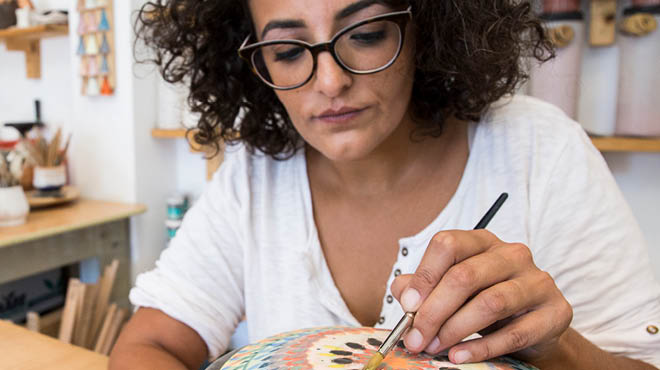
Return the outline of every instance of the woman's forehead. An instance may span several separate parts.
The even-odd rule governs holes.
[[[249,6],[254,22],[257,27],[262,27],[268,22],[275,20],[300,20],[313,23],[321,22],[326,23],[333,23],[345,18],[364,13],[381,11],[386,8],[383,0],[248,0]]]

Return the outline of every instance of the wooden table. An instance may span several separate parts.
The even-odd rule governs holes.
[[[73,264],[83,260],[96,257],[102,269],[116,258],[120,262],[111,300],[128,308],[128,293],[130,289],[130,254],[129,217],[146,211],[145,205],[107,202],[82,199],[72,203],[51,208],[31,211],[25,225],[0,228],[0,284],[42,272]]]
[[[68,344],[42,334],[32,332],[8,322],[0,320],[0,369],[23,370],[106,370],[108,366],[108,357],[76,346]]]

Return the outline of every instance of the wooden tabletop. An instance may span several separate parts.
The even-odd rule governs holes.
[[[99,201],[82,199],[71,203],[50,208],[30,211],[27,222],[20,226],[0,228],[0,248],[10,245],[42,238],[79,229],[122,219],[145,212],[147,208],[141,204],[131,204]]]
[[[5,321],[0,320],[0,369],[25,370],[106,370],[108,366],[108,358],[103,355],[66,343],[45,335],[33,332]]]

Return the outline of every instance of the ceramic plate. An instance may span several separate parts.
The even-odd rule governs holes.
[[[221,369],[226,370],[248,370],[255,369],[264,370],[287,369],[303,370],[310,369],[348,369],[361,370],[378,348],[390,331],[370,328],[325,327],[295,331],[271,337],[252,345],[246,346],[236,353],[231,358]],[[438,370],[539,370],[534,367],[508,357],[502,357],[488,362],[458,365],[452,364],[444,355],[432,356],[424,354],[413,355],[407,352],[401,342],[385,359],[378,370],[434,369]]]
[[[78,198],[79,196],[79,192],[77,188],[70,186],[63,186],[61,190],[63,196],[59,197],[48,197],[38,196],[37,190],[33,190],[26,192],[26,194],[30,208],[33,209],[47,207],[70,202]]]

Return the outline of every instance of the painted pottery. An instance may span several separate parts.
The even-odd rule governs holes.
[[[351,369],[360,370],[369,360],[390,332],[386,330],[370,328],[323,327],[294,331],[274,336],[240,349],[223,365],[222,370],[243,370],[258,369],[262,370],[291,369],[301,370],[312,369]],[[528,370],[536,368],[511,358],[503,357],[488,362],[458,365],[452,364],[444,354],[433,356],[422,354],[412,355],[406,351],[401,341],[388,355],[378,369],[383,370],[425,369],[446,370]]]

